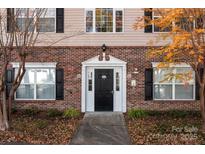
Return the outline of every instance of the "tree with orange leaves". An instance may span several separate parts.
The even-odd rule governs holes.
[[[194,9],[190,8],[176,8],[172,9],[146,9],[146,11],[157,14],[158,18],[150,18],[145,16],[135,23],[134,28],[137,29],[148,26],[153,25],[158,28],[158,30],[162,32],[167,32],[165,33],[161,33],[156,41],[165,41],[166,45],[158,47],[152,47],[148,53],[148,58],[155,58],[160,57],[163,59],[161,63],[159,63],[158,67],[168,67],[172,64],[180,63],[184,62],[191,66],[195,73],[197,81],[199,85],[200,107],[202,118],[203,120],[202,131],[205,132],[205,9],[201,8]],[[179,78],[184,81],[189,79],[189,72],[182,74],[170,74],[171,77]]]

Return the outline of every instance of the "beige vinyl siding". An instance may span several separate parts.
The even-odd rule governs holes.
[[[144,9],[140,8],[125,8],[124,11],[124,32],[117,33],[86,33],[85,30],[85,9],[81,8],[65,8],[64,11],[64,33],[58,33],[52,32],[44,33],[40,33],[38,41],[38,45],[41,46],[47,45],[60,46],[100,46],[105,43],[108,46],[147,46],[151,44],[147,43],[151,40],[155,40],[157,35],[158,35],[156,32],[155,34],[149,33],[144,33],[144,29],[135,30],[133,29],[133,25],[136,21],[137,18],[143,16],[144,14]],[[157,45],[163,45],[164,43],[160,42],[162,43],[154,44]]]

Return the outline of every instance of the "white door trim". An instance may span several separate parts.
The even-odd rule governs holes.
[[[81,112],[86,112],[87,90],[87,72],[88,68],[92,68],[94,70],[100,68],[104,69],[109,68],[114,70],[114,71],[120,68],[121,68],[121,75],[122,73],[121,82],[121,91],[122,89],[121,96],[121,105],[120,103],[121,108],[119,109],[121,113],[122,112],[126,112],[126,87],[126,65],[127,63],[123,61],[112,56],[110,56],[110,60],[108,61],[105,60],[99,61],[99,56],[94,57],[84,62],[82,62],[82,70],[81,91]],[[94,73],[93,75],[93,82],[94,80]],[[114,112],[115,110],[115,105],[114,107]],[[115,104],[115,102],[112,103]],[[94,81],[93,84],[94,86]],[[115,75],[113,76],[115,77]],[[115,78],[114,79],[115,82]]]

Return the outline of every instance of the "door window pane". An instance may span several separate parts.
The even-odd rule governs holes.
[[[170,85],[155,85],[154,88],[154,98],[157,99],[172,99],[172,86]]]
[[[175,99],[193,99],[193,85],[176,85],[175,88]]]
[[[16,98],[21,99],[34,99],[34,85],[20,85],[17,90],[16,94]]]

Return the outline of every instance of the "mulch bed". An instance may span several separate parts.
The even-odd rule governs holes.
[[[183,115],[179,115],[169,114],[166,112],[157,112],[150,115],[144,117],[132,119],[126,114],[125,113],[126,124],[127,122],[128,131],[133,145],[134,144],[168,144],[174,145],[189,144],[187,145],[194,144],[205,144],[205,135],[201,133],[200,128],[201,130],[201,122],[202,124],[200,113],[189,114],[189,113]]]
[[[48,117],[45,111],[41,111],[38,115],[33,116],[29,115],[25,115],[22,111],[19,111],[12,115],[12,120],[11,127],[9,131],[0,131],[0,144],[69,144],[69,143],[81,120],[83,116],[83,114],[82,114],[77,118],[62,118],[62,116],[52,117]]]

